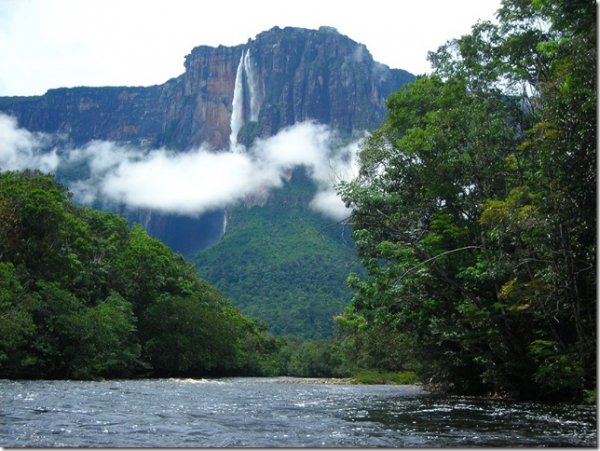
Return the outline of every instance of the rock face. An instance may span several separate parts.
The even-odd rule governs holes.
[[[17,117],[20,126],[35,131],[66,133],[78,145],[97,139],[127,142],[153,147],[163,146],[180,150],[186,150],[206,143],[215,149],[228,148],[231,131],[234,95],[238,67],[244,68],[242,79],[245,95],[241,101],[244,126],[239,131],[239,140],[247,144],[256,136],[269,137],[283,127],[308,119],[332,125],[345,135],[351,135],[354,131],[376,128],[385,117],[385,97],[413,78],[411,74],[375,62],[365,46],[355,42],[331,28],[322,27],[318,30],[291,28],[274,28],[258,35],[245,44],[232,47],[195,47],[185,60],[185,73],[158,86],[142,87],[63,88],[50,90],[41,97],[0,98],[0,110]]]

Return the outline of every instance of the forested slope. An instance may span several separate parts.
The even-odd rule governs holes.
[[[310,208],[310,201],[316,192],[316,187],[301,168],[294,172],[293,178],[280,189],[272,191],[264,205],[249,208],[241,207],[232,210],[224,238],[216,245],[195,255],[193,261],[201,274],[212,284],[220,289],[246,313],[267,322],[272,332],[279,335],[289,335],[306,338],[322,338],[331,337],[333,332],[333,317],[341,312],[351,298],[351,292],[345,284],[348,273],[362,270],[352,241],[350,228],[324,217]]]
[[[235,374],[271,374],[278,371],[274,356],[278,345],[273,337],[225,300],[224,296],[201,279],[190,264],[137,226],[131,229],[125,219],[113,214],[73,206],[68,191],[48,176],[33,172],[0,172],[0,378],[81,378],[151,376],[193,376]]]

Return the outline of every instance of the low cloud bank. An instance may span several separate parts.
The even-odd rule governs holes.
[[[347,145],[342,145],[338,136],[325,125],[306,122],[284,129],[272,137],[258,140],[248,149],[215,152],[202,147],[186,152],[175,152],[164,148],[149,150],[106,141],[92,141],[83,147],[72,149],[52,147],[50,136],[31,132],[18,126],[14,118],[0,114],[0,170],[12,170],[30,168],[52,173],[60,169],[73,174],[73,168],[79,168],[80,177],[68,185],[79,202],[89,204],[97,200],[121,203],[131,207],[148,208],[165,212],[195,216],[212,209],[234,205],[248,197],[283,186],[287,171],[303,165],[319,189],[311,203],[311,208],[336,220],[345,219],[350,213],[334,190],[339,181],[353,178],[357,171],[357,155],[359,140]]]
[[[59,159],[56,149],[51,149],[52,143],[51,136],[43,133],[34,133],[22,128],[18,128],[16,119],[10,116],[0,114],[0,169],[5,170],[11,170],[38,169],[45,172],[52,172],[56,170],[59,164]]]

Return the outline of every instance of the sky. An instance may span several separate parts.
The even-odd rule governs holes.
[[[425,56],[448,40],[466,34],[478,20],[492,20],[500,4],[499,0],[256,0],[0,0],[0,96],[27,95],[41,95],[51,88],[81,86],[145,86],[160,84],[183,73],[184,57],[197,45],[238,45],[275,26],[291,26],[315,29],[323,25],[335,27],[339,32],[366,46],[376,61],[417,74],[428,73],[430,68]]]

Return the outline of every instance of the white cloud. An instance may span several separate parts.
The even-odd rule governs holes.
[[[339,196],[335,188],[342,181],[348,181],[357,176],[359,167],[358,155],[363,139],[353,141],[348,146],[335,148],[328,161],[328,166],[321,168],[321,172],[322,176],[316,180],[320,184],[320,189],[310,203],[311,208],[321,213],[338,221],[345,219],[351,214],[351,208],[346,207],[344,203]]]
[[[47,172],[58,168],[79,178],[70,183],[69,187],[78,202],[89,204],[95,202],[123,204],[135,208],[144,208],[194,216],[213,209],[231,206],[250,196],[262,195],[282,185],[290,169],[303,166],[320,189],[310,205],[316,211],[338,220],[348,217],[349,212],[335,192],[335,185],[341,180],[352,178],[356,172],[356,156],[359,140],[343,147],[338,136],[327,126],[310,122],[301,123],[284,129],[274,136],[256,141],[248,150],[213,152],[202,147],[185,153],[161,149],[147,150],[127,145],[104,141],[91,141],[85,147],[44,152],[50,139],[49,135],[35,134],[18,127],[15,119],[0,114],[0,167],[7,169],[37,168]]]
[[[59,163],[59,158],[55,149],[47,150],[51,140],[49,136],[41,133],[34,133],[22,128],[18,128],[17,121],[12,117],[0,113],[0,170],[9,170],[38,169],[44,172],[51,172],[55,171]]]
[[[319,198],[312,205],[315,210],[336,218],[340,217],[340,199],[334,207],[335,194],[333,187],[342,174],[344,178],[350,174],[349,167],[354,160],[350,154],[356,151],[356,146],[337,149],[338,139],[327,126],[306,122],[282,130],[272,137],[256,141],[252,147],[244,152],[212,152],[202,148],[185,153],[176,153],[161,149],[133,158],[131,153],[123,149],[112,149],[104,142],[104,152],[90,152],[91,160],[90,167],[110,169],[102,173],[99,181],[97,172],[92,175],[91,184],[97,187],[98,196],[133,206],[191,215],[199,214],[208,210],[230,206],[249,196],[256,195],[281,186],[288,170],[301,166],[306,167],[310,176],[328,194],[318,194]],[[122,155],[121,162],[115,167],[111,165],[114,155]],[[80,190],[85,195],[89,195],[90,188]],[[109,164],[95,163],[96,158]]]
[[[76,201],[85,204],[90,204],[99,199],[105,200],[100,188],[103,181],[108,175],[117,170],[120,165],[128,161],[135,161],[143,158],[145,154],[143,150],[106,141],[93,140],[81,148],[71,149],[63,153],[63,159],[60,166],[67,172],[73,173],[73,168],[85,166],[89,172],[88,176],[70,183],[69,188],[73,193]]]
[[[270,170],[276,170],[279,174],[283,170],[301,166],[307,167],[315,180],[322,180],[326,178],[329,154],[337,141],[337,137],[327,126],[310,122],[304,122],[284,129],[272,137],[256,141],[250,150],[255,160]]]
[[[329,189],[327,190],[319,191],[315,196],[310,203],[311,208],[329,217],[338,221],[342,221],[350,216],[352,212],[351,208],[346,207],[344,203],[333,189]]]
[[[111,142],[95,140],[90,142],[82,148],[70,150],[67,155],[67,161],[70,163],[87,162],[93,175],[104,174],[108,171],[115,168],[124,161],[132,159],[141,158],[143,154],[140,150],[123,145],[119,145]]]
[[[172,154],[164,150],[151,151],[144,160],[138,161],[126,160],[104,178],[99,189],[102,194],[114,200],[131,206],[150,208],[170,212],[193,215],[212,209],[232,204],[248,193],[255,191],[260,183],[260,174],[256,174],[251,161],[246,155],[228,152],[214,153],[202,149],[183,154]]]

